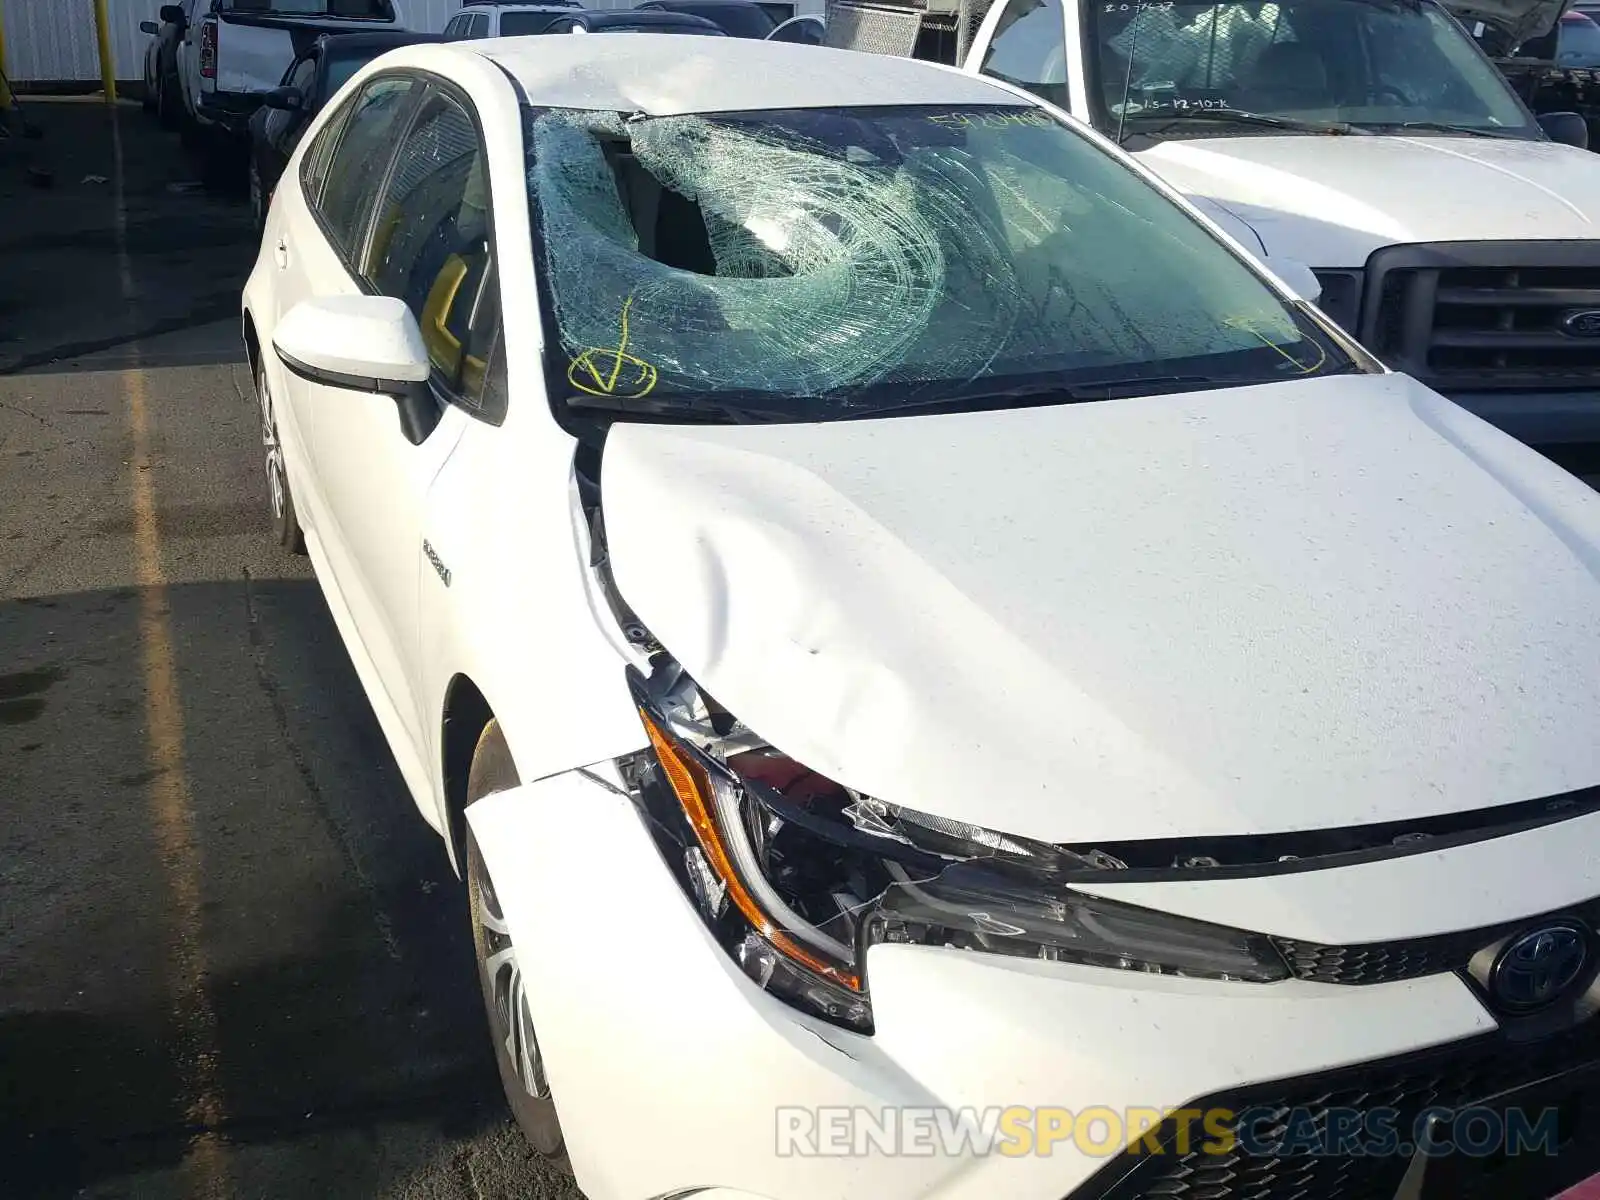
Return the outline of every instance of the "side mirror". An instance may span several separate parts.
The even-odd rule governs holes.
[[[140,22],[138,27],[141,33],[153,36],[159,36],[160,28],[158,24],[153,21],[146,20]]]
[[[1308,303],[1315,304],[1320,300],[1322,290],[1320,282],[1307,264],[1295,259],[1269,257],[1264,261],[1269,270],[1295,294]]]
[[[299,111],[303,106],[304,98],[298,89],[285,85],[270,90],[263,95],[262,102],[265,107],[282,111]]]
[[[1589,141],[1587,122],[1579,113],[1570,112],[1553,112],[1542,114],[1537,117],[1538,124],[1551,141],[1584,149],[1588,149]]]
[[[178,4],[163,4],[157,13],[161,21],[181,26],[186,23],[182,6]]]
[[[286,369],[300,378],[327,388],[392,396],[398,403],[402,431],[412,444],[420,444],[438,422],[438,409],[428,385],[432,365],[416,319],[403,301],[387,296],[349,295],[314,298],[299,303],[283,317],[273,335],[274,350]]]

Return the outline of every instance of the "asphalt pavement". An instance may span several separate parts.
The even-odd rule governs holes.
[[[242,203],[201,190],[176,141],[135,108],[37,101],[26,108],[42,137],[0,139],[0,1197],[525,1197],[576,1200],[578,1193],[529,1154],[503,1108],[475,981],[464,891],[403,788],[306,563],[271,544],[253,395],[237,331],[238,294],[255,249]]]

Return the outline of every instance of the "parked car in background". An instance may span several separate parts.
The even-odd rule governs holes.
[[[820,45],[824,39],[826,27],[824,19],[814,15],[801,15],[789,19],[779,24],[766,36],[766,40],[811,45]]]
[[[283,169],[306,128],[327,101],[365,64],[396,47],[444,40],[441,35],[397,31],[321,35],[285,72],[277,87],[267,93],[250,122],[249,196],[252,214],[258,229],[264,226],[267,209]]]
[[[1280,0],[1267,6],[1210,0],[1114,3],[1103,0],[962,0],[956,15],[906,0],[834,0],[829,38],[850,29],[852,47],[888,46],[908,55],[937,43],[941,59],[1032,91],[1135,152],[1146,167],[1205,206],[1242,242],[1309,284],[1306,294],[1384,360],[1525,441],[1546,448],[1600,442],[1600,161],[1584,150],[1588,131],[1574,110],[1531,112],[1464,29],[1461,14],[1431,0]],[[1538,30],[1545,0],[1474,0],[1499,11],[1498,36],[1509,44]]]
[[[182,40],[177,52],[178,74],[190,127],[190,140],[209,166],[232,161],[234,149],[248,146],[249,123],[265,94],[276,86],[292,63],[321,35],[400,28],[392,0],[199,0],[183,18]]]
[[[589,10],[555,18],[544,32],[550,34],[595,33],[639,33],[705,36],[727,36],[723,28],[709,20],[687,13],[619,9],[615,10]]]
[[[641,0],[633,11],[651,11],[689,14],[714,22],[729,36],[743,38],[759,39],[767,37],[777,24],[764,8],[751,0]]]
[[[539,3],[496,3],[491,0],[480,0],[466,5],[449,20],[443,30],[445,40],[451,41],[508,36],[534,35],[544,33],[551,20],[559,16],[582,10],[582,5],[573,0],[549,0]]]
[[[508,1105],[535,1148],[592,1200],[988,1200],[1546,1198],[1600,1167],[1596,906],[1600,888],[1600,497],[1579,479],[1373,357],[1092,128],[1001,82],[903,60],[767,42],[496,38],[394,51],[316,118],[290,162],[242,300],[278,540],[303,547],[412,799],[465,877],[479,982]],[[1491,1153],[1508,1112],[1527,1114],[1517,1153]]]
[[[143,103],[145,110],[154,113],[165,127],[176,128],[185,114],[178,68],[178,54],[187,20],[187,13],[193,9],[197,0],[183,0],[182,4],[165,4],[160,7],[157,21],[142,21],[139,29],[152,37],[146,48],[144,71],[146,92]]]

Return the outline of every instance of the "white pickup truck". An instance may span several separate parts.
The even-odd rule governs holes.
[[[180,24],[182,38],[177,51],[178,75],[186,112],[196,132],[239,139],[246,135],[250,118],[259,106],[265,93],[278,86],[286,69],[323,34],[399,28],[392,0],[188,0],[161,8],[162,19]]]
[[[1586,152],[1583,120],[1560,112],[1534,117],[1473,39],[1512,46],[1549,28],[1565,7],[1563,0],[1461,0],[1454,14],[1432,0],[849,0],[834,0],[826,42],[947,61],[1031,90],[1134,152],[1145,165],[1216,217],[1228,232],[1294,284],[1285,266],[1315,272],[1322,307],[1383,359],[1516,436],[1541,447],[1600,442],[1600,155]]]

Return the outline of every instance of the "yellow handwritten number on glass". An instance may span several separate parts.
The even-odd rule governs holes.
[[[648,395],[656,385],[658,374],[655,366],[626,352],[629,338],[629,313],[633,299],[631,295],[623,305],[620,322],[621,328],[619,343],[615,348],[591,348],[583,350],[572,360],[567,373],[569,382],[578,390],[590,395],[638,398]]]

